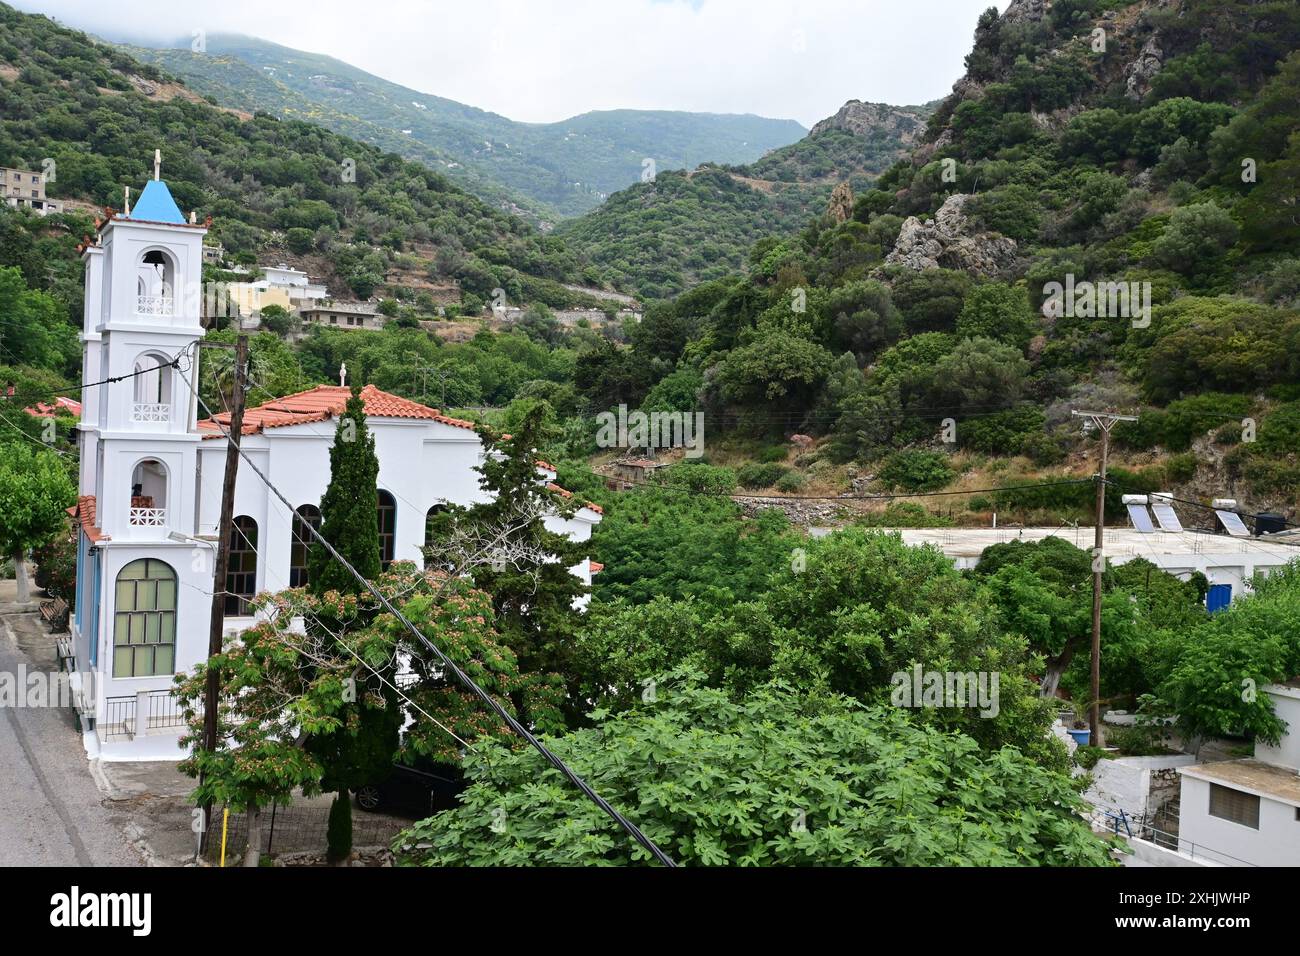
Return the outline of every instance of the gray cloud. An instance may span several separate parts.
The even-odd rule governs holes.
[[[943,96],[962,72],[977,17],[991,0],[675,0],[281,0],[176,0],[162,5],[156,0],[9,0],[24,11],[47,14],[70,26],[114,39],[187,40],[195,30],[245,33],[288,46],[328,54],[395,82],[525,121],[554,121],[592,109],[633,108],[749,113],[814,123],[852,98],[901,104],[919,103]]]

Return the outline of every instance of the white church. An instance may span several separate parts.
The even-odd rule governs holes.
[[[84,383],[121,380],[83,389],[78,504],[71,509],[79,529],[76,596],[68,654],[87,753],[105,760],[180,759],[181,714],[170,692],[174,674],[189,670],[206,658],[226,444],[216,423],[198,420],[197,400],[189,384],[198,378],[204,225],[186,219],[156,171],[133,207],[108,219],[85,250]],[[242,459],[238,473],[224,621],[228,637],[253,624],[249,602],[257,593],[301,586],[307,582],[306,535],[296,522],[320,523],[319,503],[329,481],[329,450],[350,389],[324,385],[247,408],[240,444],[295,507],[286,509]],[[361,392],[379,463],[377,506],[382,561],[409,560],[422,565],[428,516],[447,503],[466,505],[485,499],[475,468],[486,451],[471,424],[367,385]],[[556,514],[546,520],[548,528],[585,542],[602,516],[597,505],[581,505],[568,520]],[[586,559],[571,571],[590,585],[593,564]],[[554,482],[554,470],[539,462],[539,480]]]

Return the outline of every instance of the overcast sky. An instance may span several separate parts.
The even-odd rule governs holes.
[[[72,27],[115,39],[127,37],[173,40],[199,31],[248,33],[290,47],[328,54],[397,83],[525,121],[550,122],[594,109],[635,108],[742,113],[796,119],[808,127],[852,99],[912,105],[944,96],[961,73],[980,11],[993,4],[1005,9],[1006,0],[569,0],[135,0],[7,0],[24,11],[47,14]]]

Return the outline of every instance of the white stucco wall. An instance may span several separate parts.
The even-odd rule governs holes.
[[[1148,813],[1152,771],[1194,764],[1196,760],[1193,756],[1181,754],[1172,756],[1132,757],[1099,760],[1092,770],[1093,783],[1084,794],[1085,799],[1097,806],[1111,811],[1122,810],[1134,819]]]
[[[1289,727],[1277,745],[1271,745],[1257,740],[1255,747],[1255,758],[1260,761],[1300,771],[1300,688],[1271,685],[1261,689],[1270,697],[1275,713]]]
[[[1180,801],[1179,851],[1194,857],[1210,858],[1229,865],[1282,866],[1300,866],[1300,821],[1296,819],[1296,806],[1261,796],[1258,830],[1209,814],[1210,782],[1182,774]]]

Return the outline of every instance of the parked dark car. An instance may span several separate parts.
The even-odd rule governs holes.
[[[459,795],[467,785],[463,773],[458,769],[442,764],[421,761],[394,764],[392,774],[380,783],[357,788],[355,792],[358,806],[365,811],[390,813],[420,819],[457,805]]]

